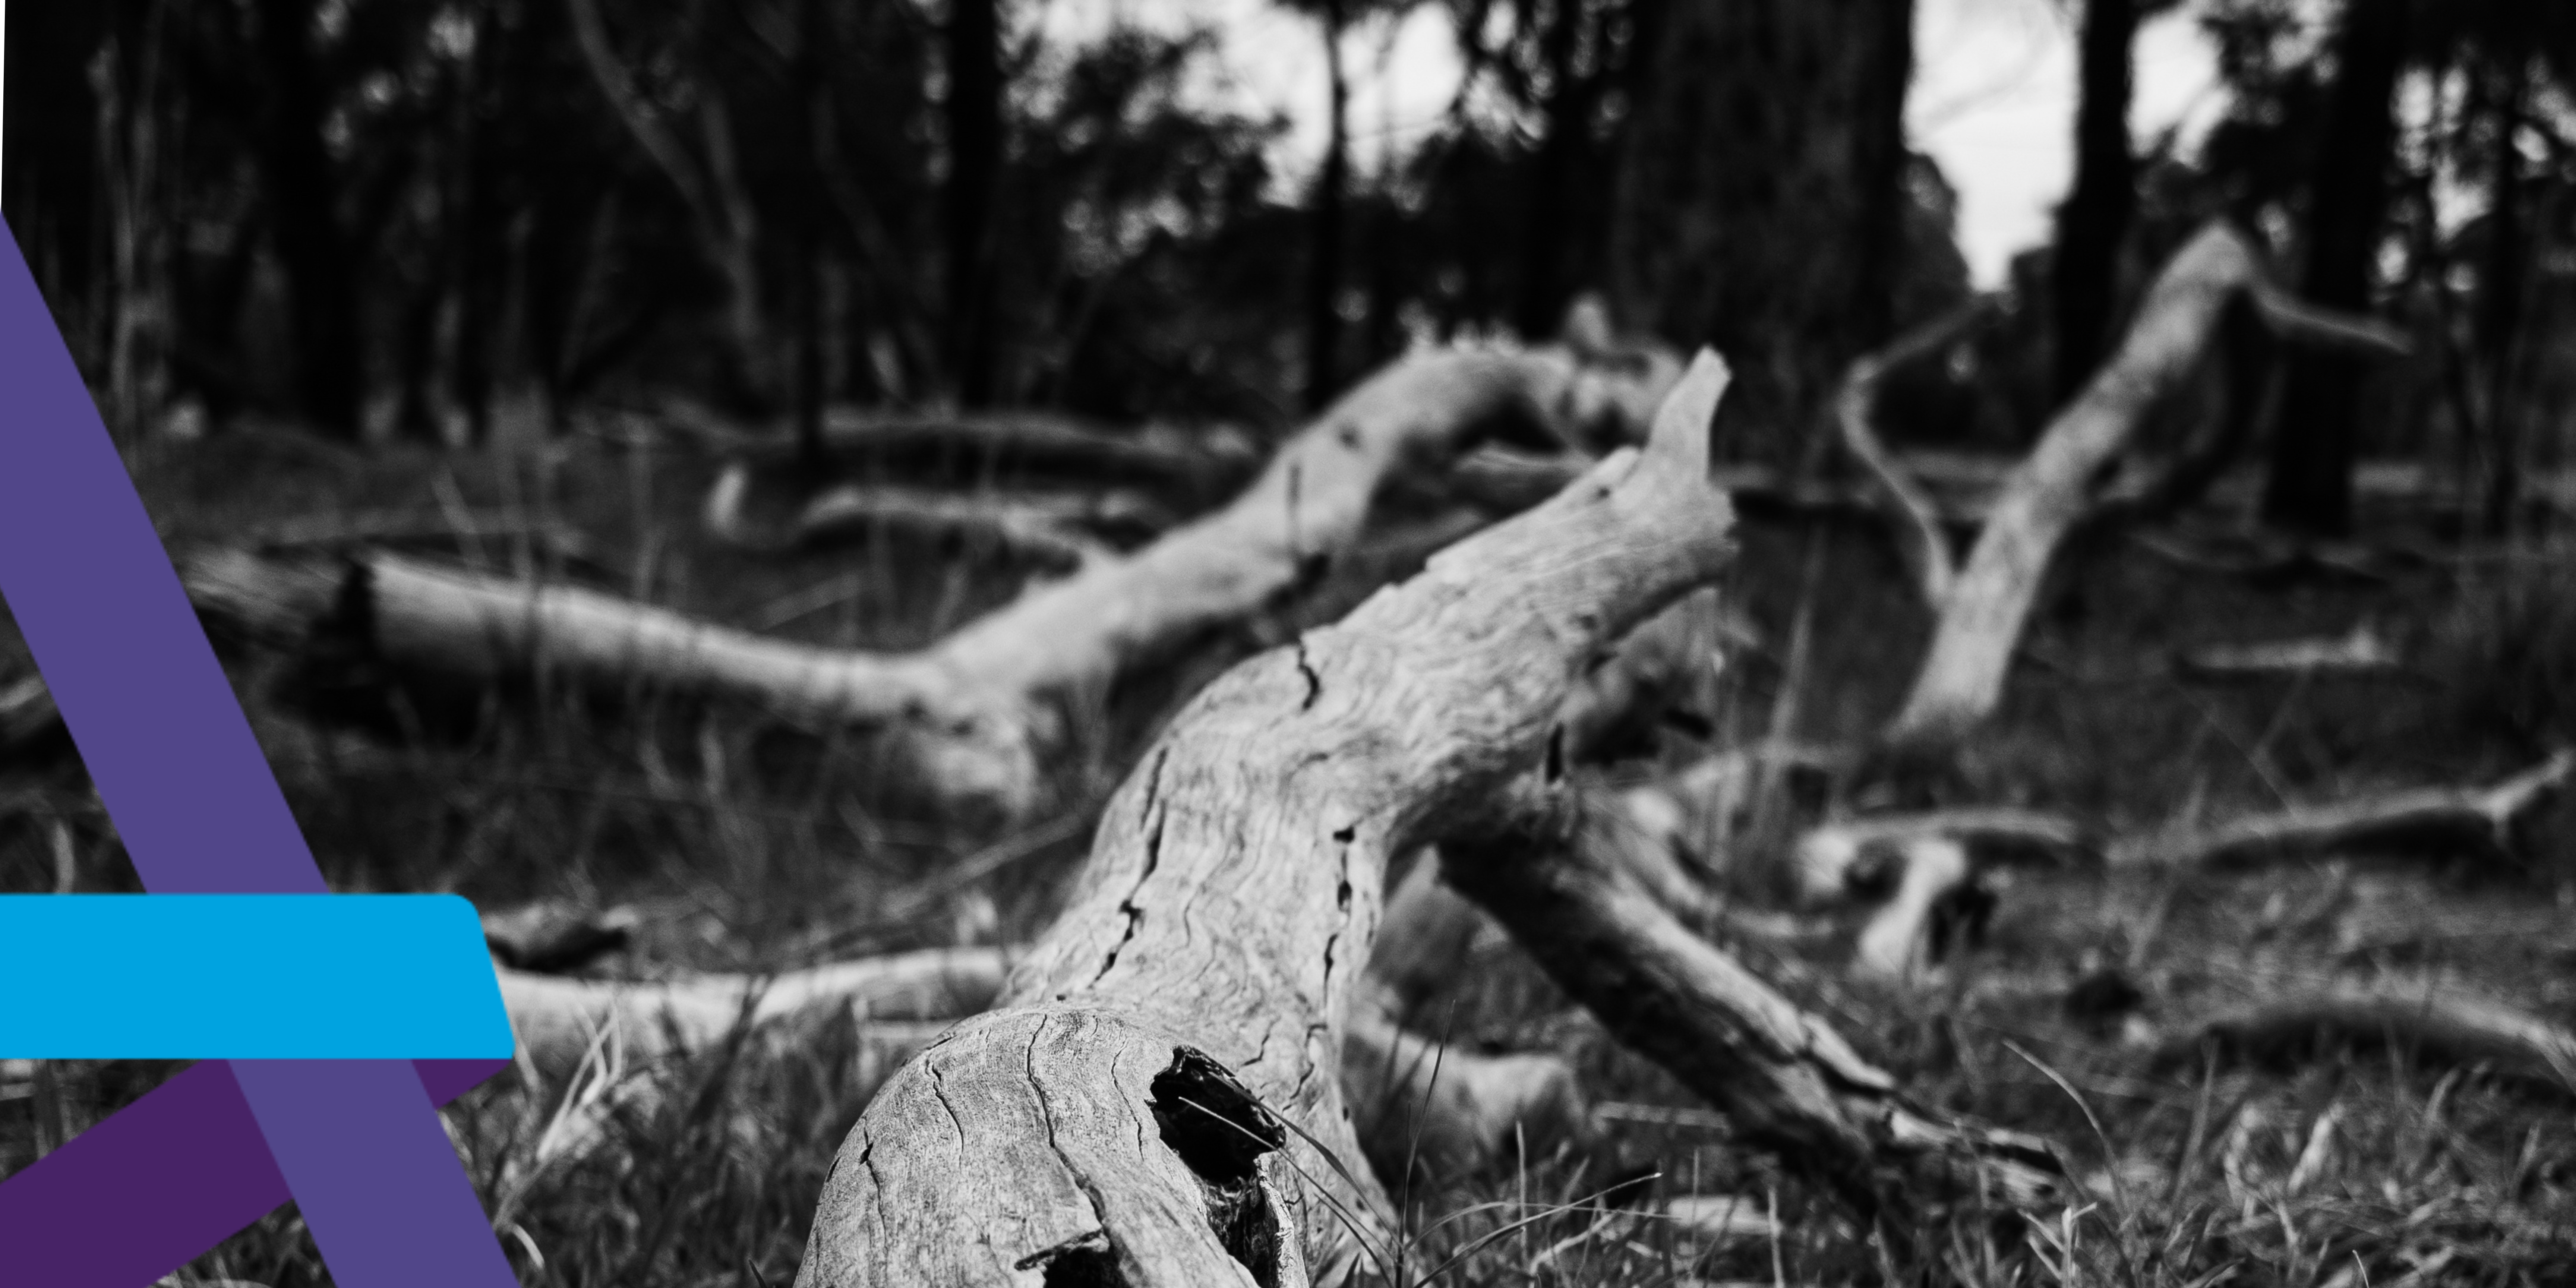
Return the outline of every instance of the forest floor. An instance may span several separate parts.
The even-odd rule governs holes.
[[[1965,1212],[1915,1234],[1905,1265],[1881,1258],[1845,1215],[1761,1156],[1731,1145],[1703,1106],[1608,1037],[1498,938],[1420,1024],[1464,1048],[1555,1051],[1575,1058],[1606,1125],[1594,1146],[1406,1187],[1407,1283],[1663,1285],[1707,1282],[2183,1285],[2538,1285],[2576,1283],[2576,1088],[2531,1085],[2381,1044],[2253,1064],[2201,1056],[2163,1068],[2142,1053],[2215,1007],[2324,981],[2445,981],[2563,1023],[2576,1023],[2576,803],[2558,801],[2530,822],[2521,856],[2350,856],[2223,875],[2155,867],[2015,875],[1978,941],[1903,989],[1860,986],[1835,969],[1847,943],[1802,959],[1750,959],[1935,1105],[2049,1136],[2068,1152],[2085,1193],[2063,1221],[2016,1223]],[[1044,924],[1087,839],[1077,820],[995,837],[904,821],[822,774],[789,772],[747,719],[651,703],[612,713],[545,690],[489,705],[461,738],[403,738],[321,728],[279,699],[280,658],[243,650],[226,661],[295,811],[336,890],[458,891],[490,911],[541,899],[644,913],[636,942],[589,971],[622,978],[698,969],[766,971],[915,946],[1022,943]],[[2117,837],[2420,786],[2487,784],[2531,765],[2576,727],[2576,564],[2536,545],[2512,560],[2271,587],[2193,571],[2120,540],[2074,554],[2024,645],[2004,712],[1963,765],[1954,800],[2060,809]],[[919,645],[1014,592],[1025,571],[972,553],[882,539],[790,554],[745,554],[702,537],[696,518],[715,464],[692,450],[633,451],[582,438],[526,454],[354,453],[283,434],[252,434],[156,449],[135,462],[147,506],[173,548],[364,514],[540,516],[579,538],[550,552],[509,536],[446,541],[440,553],[489,570],[579,579],[715,620],[820,643]],[[706,1053],[681,1073],[695,1090],[621,1125],[611,1145],[566,1164],[529,1169],[548,1091],[505,1073],[448,1111],[454,1134],[525,1285],[784,1285],[835,1150],[863,1106],[846,1087],[855,1044],[828,1038],[777,1063]],[[1928,633],[1881,536],[1854,526],[1750,527],[1725,594],[1749,623],[1713,738],[1748,738],[1770,722],[1802,600],[1814,641],[1792,731],[1807,742],[1862,738],[1896,705]],[[0,890],[138,888],[71,756],[0,769]],[[0,1175],[152,1085],[172,1066],[51,1065],[0,1087]],[[2395,675],[2206,684],[2178,678],[2169,661],[2186,646],[2342,634],[2370,622],[2408,661]],[[174,1282],[297,1288],[329,1281],[291,1205],[199,1260]],[[2127,1015],[2080,1014],[2069,993],[2115,973],[2138,993]],[[1736,1230],[1676,1218],[1667,1200],[1688,1193],[1742,1198]],[[0,633],[0,683],[29,667],[13,629]],[[960,887],[942,874],[983,859],[990,875]]]

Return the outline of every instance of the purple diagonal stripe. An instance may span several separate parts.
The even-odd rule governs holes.
[[[0,1283],[28,1282],[58,1288],[130,1288],[162,1279],[290,1199],[287,1182],[273,1159],[229,1063],[208,1061],[191,1067],[0,1185]],[[507,1066],[503,1062],[421,1061],[415,1067],[432,1100],[443,1105]],[[101,1213],[154,1214],[156,1219],[115,1221],[115,1238],[100,1238]]]
[[[0,386],[10,397],[0,420],[0,587],[147,889],[160,892],[323,892],[327,889],[12,238],[0,258]],[[419,1081],[401,1062],[251,1076],[249,1104],[295,1198],[318,1214],[308,1219],[327,1258],[357,1256],[371,1269],[414,1258],[473,1269],[443,1281],[463,1288],[514,1281]],[[101,1244],[125,1238],[139,1221],[210,1222],[200,1213],[96,1209],[78,1218]],[[346,1215],[371,1203],[393,1213],[444,1186],[449,1198],[426,1205],[399,1231]],[[327,1138],[299,1126],[307,1113],[341,1124],[372,1120],[372,1128]],[[351,1288],[431,1281],[337,1275]],[[154,1142],[121,1134],[110,1139],[142,1150]],[[442,1137],[435,1158],[421,1144],[429,1133]],[[353,1228],[327,1228],[321,1211]]]

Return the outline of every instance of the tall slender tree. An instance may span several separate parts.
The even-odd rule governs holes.
[[[1730,0],[1674,4],[1664,16],[1630,126],[1611,230],[1611,280],[1620,312],[1684,344],[1712,343],[1736,358],[1739,382],[1729,402],[1751,422],[1795,429],[1814,423],[1829,384],[1851,356],[1882,339],[1892,322],[1891,298],[1905,210],[1903,108],[1912,65],[1912,0]]]
[[[1337,361],[1341,331],[1340,300],[1349,185],[1348,132],[1348,87],[1340,43],[1348,24],[1347,0],[1320,0],[1319,11],[1325,45],[1329,100],[1329,133],[1326,151],[1312,197],[1306,307],[1306,401],[1311,410],[1326,406],[1338,389]]]
[[[947,80],[945,111],[950,156],[944,201],[950,373],[960,402],[968,406],[986,405],[995,395],[995,323],[992,234],[995,202],[1003,156],[1003,93],[998,0],[951,0],[946,32]]]
[[[2331,45],[2335,71],[2324,134],[2312,171],[2303,232],[2307,252],[2300,290],[2314,303],[2352,310],[2366,310],[2390,195],[2389,175],[2395,139],[2394,94],[2406,51],[2409,0],[2348,0]],[[2298,530],[2333,536],[2349,531],[2360,394],[2358,376],[2349,359],[2313,351],[2295,351],[2287,358],[2281,420],[2274,436],[2262,513],[2268,521]]]
[[[355,263],[336,209],[343,181],[323,136],[331,98],[313,42],[316,11],[311,0],[256,0],[259,44],[269,89],[262,156],[275,250],[286,277],[298,410],[321,433],[353,439],[360,433],[365,364]]]
[[[2135,166],[2128,121],[2132,92],[2132,51],[2140,15],[2138,0],[2085,0],[2079,43],[2080,87],[2075,133],[2077,168],[2073,187],[2058,212],[2056,244],[2051,276],[2054,311],[2055,395],[2061,401],[2073,395],[2091,375],[2105,344],[2115,303],[2120,250],[2135,211]]]

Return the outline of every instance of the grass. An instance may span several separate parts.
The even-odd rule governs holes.
[[[2146,1065],[2134,1032],[2069,1015],[2063,1001],[2075,980],[2116,970],[2146,998],[2129,1029],[2169,1030],[2209,1005],[2323,977],[2445,978],[2563,1021],[2576,1019],[2569,830],[2562,808],[2536,821],[2526,867],[2496,871],[2468,856],[2334,861],[2222,878],[2150,872],[2019,877],[1983,938],[1930,981],[1898,991],[1860,987],[1820,961],[1765,963],[1765,972],[1902,1077],[1920,1101],[2050,1136],[2074,1161],[2084,1192],[2069,1212],[2031,1221],[1967,1210],[1878,1241],[1764,1155],[1738,1148],[1661,1072],[1622,1051],[1506,945],[1490,944],[1438,1007],[1460,1047],[1566,1052],[1595,1100],[1623,1106],[1596,1146],[1407,1188],[1403,1278],[1446,1284],[1914,1283],[2167,1286],[2539,1285],[2576,1282],[2576,1126],[2565,1098],[2384,1048],[2335,1051],[2291,1066]],[[265,747],[335,889],[456,890],[491,908],[542,897],[645,909],[647,931],[609,970],[772,969],[909,946],[1023,941],[1044,925],[1083,846],[1080,828],[988,837],[884,812],[858,787],[848,747],[782,746],[737,716],[646,700],[615,713],[545,690],[482,708],[459,740],[393,740],[315,727],[280,699],[281,659],[247,651],[226,658]],[[1942,790],[1956,800],[2050,806],[2128,833],[2401,787],[2489,780],[2529,764],[2576,713],[2576,620],[2564,562],[2546,550],[2457,579],[2430,569],[2393,583],[2264,590],[2184,572],[2116,544],[2094,552],[2046,598],[2000,719]],[[542,514],[586,536],[587,562],[512,540],[462,543],[455,556],[497,572],[579,577],[686,611],[824,644],[915,645],[1013,593],[1019,570],[890,539],[789,556],[732,553],[695,535],[710,463],[681,450],[644,456],[581,441],[522,456],[354,455],[284,435],[250,435],[159,451],[134,463],[148,506],[170,541],[224,540],[289,519],[384,510]],[[816,1194],[856,1114],[855,1034],[829,1029],[780,1059],[704,1051],[670,1073],[676,1093],[616,1116],[605,1147],[575,1159],[539,1157],[554,1089],[503,1076],[449,1111],[454,1136],[524,1284],[662,1286],[784,1284],[793,1278]],[[1727,590],[1761,640],[1732,659],[1714,710],[1719,742],[1758,736],[1772,716],[1802,598],[1812,613],[1794,734],[1817,742],[1861,737],[1894,708],[1929,629],[1883,546],[1863,532],[1751,529]],[[55,889],[63,837],[80,890],[137,888],[75,763],[0,769],[0,890]],[[2185,687],[2162,660],[2192,643],[2340,632],[2377,619],[2421,661],[2407,679]],[[0,1080],[0,1173],[149,1088],[173,1066],[62,1064]],[[183,1270],[176,1282],[297,1288],[329,1281],[291,1206]],[[1713,1238],[1661,1213],[1665,1199],[1728,1194],[1779,1220],[1776,1237]],[[972,884],[942,878],[974,854],[1003,859]],[[27,665],[13,632],[0,632],[0,679]],[[1092,785],[1115,776],[1114,738]]]

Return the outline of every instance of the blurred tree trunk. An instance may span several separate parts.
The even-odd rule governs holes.
[[[256,0],[261,54],[269,89],[263,153],[275,248],[287,279],[295,387],[299,413],[325,434],[354,440],[360,434],[364,367],[356,273],[337,214],[338,174],[322,133],[329,99],[311,42],[313,11],[309,0]]]
[[[2407,0],[2349,0],[2334,40],[2334,62],[2338,69],[2310,187],[2304,239],[2308,251],[2300,291],[2313,304],[2365,312],[2389,195],[2388,175],[2395,139],[2393,95],[2404,54]],[[2360,402],[2359,369],[2348,356],[2296,351],[2287,358],[2282,403],[2285,412],[2274,434],[2263,512],[2268,522],[2321,535],[2342,535],[2350,529],[2352,484]]]
[[[16,5],[7,24],[5,134],[0,140],[0,198],[21,252],[60,322],[90,291],[95,259],[92,240],[96,186],[93,94],[85,73],[109,31],[110,5],[49,3]]]
[[[2132,49],[2139,18],[2137,0],[2087,0],[2080,39],[2081,87],[2075,132],[2077,172],[2071,193],[2059,210],[2052,288],[2055,311],[2055,400],[2061,404],[2079,392],[2102,357],[2116,297],[2119,254],[2135,209],[2134,164],[2128,121],[2132,92]]]
[[[2505,82],[2495,96],[2488,224],[2487,261],[2480,270],[2478,336],[2488,360],[2486,475],[2481,510],[2481,527],[2487,536],[2503,536],[2511,529],[2521,473],[2520,424],[2514,388],[2525,285],[2526,238],[2522,208],[2526,178],[2518,143],[2528,108],[2533,81],[2526,65],[2500,72]]]
[[[116,31],[91,65],[92,88],[98,100],[97,153],[105,211],[107,287],[102,409],[108,427],[129,442],[144,434],[167,397],[172,326],[173,187],[183,119],[168,96],[169,17],[164,0],[123,0],[114,6]]]
[[[794,281],[797,335],[794,400],[795,425],[799,454],[809,468],[819,469],[826,463],[823,436],[824,400],[822,279],[826,271],[820,217],[825,207],[826,196],[817,189],[800,202],[797,217],[799,252]],[[824,91],[821,7],[823,0],[796,0],[795,9],[798,30],[795,62],[797,119],[802,153],[822,169],[822,141],[828,135],[821,123],[830,107]]]
[[[1620,313],[1685,346],[1712,344],[1736,362],[1742,413],[1752,423],[1780,426],[1803,438],[1848,361],[1888,333],[1905,198],[1903,107],[1912,67],[1912,0],[1733,0],[1673,5],[1663,16],[1630,126],[1611,229],[1611,277]]]
[[[1562,0],[1554,6],[1542,39],[1542,56],[1549,73],[1549,93],[1544,105],[1545,130],[1530,166],[1523,211],[1522,267],[1511,321],[1523,337],[1549,336],[1560,320],[1574,288],[1567,281],[1567,262],[1577,249],[1572,231],[1578,174],[1591,112],[1599,93],[1596,80],[1582,76],[1575,65],[1576,44],[1589,5]]]
[[[1329,142],[1315,193],[1308,266],[1305,402],[1312,411],[1329,405],[1336,390],[1340,326],[1338,300],[1343,252],[1346,194],[1348,183],[1347,84],[1340,45],[1347,19],[1345,0],[1323,0],[1322,13],[1329,82]]]
[[[1002,78],[997,0],[951,0],[947,37],[948,76],[946,112],[950,149],[950,171],[945,192],[951,376],[961,404],[971,407],[987,405],[994,395],[994,313],[991,232],[994,200],[1002,159]]]

